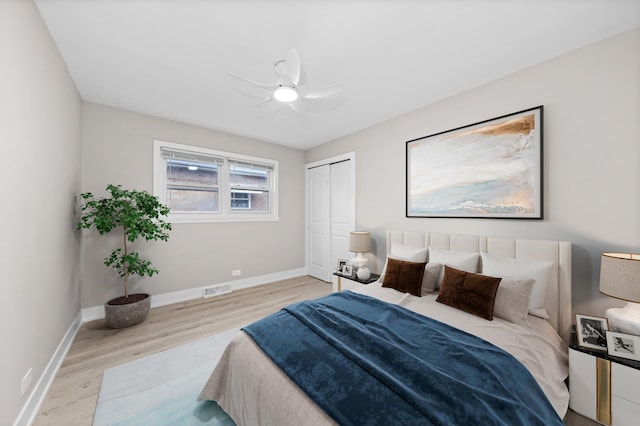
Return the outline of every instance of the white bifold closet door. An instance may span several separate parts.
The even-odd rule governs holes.
[[[307,169],[308,213],[308,227],[307,248],[308,270],[309,275],[327,282],[331,281],[331,275],[337,264],[337,259],[348,259],[353,256],[348,250],[349,232],[355,229],[355,195],[353,177],[353,160],[346,160],[312,167]]]

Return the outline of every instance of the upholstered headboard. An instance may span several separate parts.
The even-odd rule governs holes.
[[[572,288],[571,253],[571,243],[564,241],[540,240],[450,234],[409,231],[387,231],[386,253],[391,253],[391,244],[396,243],[408,246],[424,248],[431,246],[438,249],[466,252],[483,252],[499,257],[511,258],[521,261],[549,261],[554,264],[548,285],[546,307],[549,316],[548,320],[565,342],[569,343],[572,320],[571,292]]]

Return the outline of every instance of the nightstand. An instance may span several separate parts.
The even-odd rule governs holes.
[[[640,362],[614,357],[609,357],[605,351],[597,351],[581,347],[577,343],[575,333],[572,333],[571,342],[569,349],[569,372],[570,408],[580,414],[607,425],[619,426],[630,425],[637,425],[640,418]]]
[[[380,278],[380,275],[372,273],[369,279],[365,280],[360,280],[356,277],[349,277],[343,276],[337,273],[332,273],[336,278],[333,279],[333,291],[337,292],[345,290],[352,290],[357,288],[363,285],[367,285],[376,281]]]

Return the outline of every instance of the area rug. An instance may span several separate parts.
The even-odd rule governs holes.
[[[228,331],[145,357],[104,371],[93,423],[94,426],[137,425],[183,425],[234,426],[235,422],[213,401],[197,401],[197,397],[229,341],[238,334],[239,328]]]

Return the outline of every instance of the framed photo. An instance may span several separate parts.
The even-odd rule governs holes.
[[[348,261],[345,259],[338,259],[337,267],[336,268],[336,272],[339,274],[343,274],[343,272],[344,266],[348,264]]]
[[[352,277],[353,275],[353,266],[348,264],[343,266],[343,270],[342,275],[346,277]]]
[[[625,358],[637,361],[640,361],[640,336],[631,335],[617,332],[607,331],[606,335],[608,346],[608,355],[618,357]]]
[[[490,218],[543,219],[542,192],[543,185],[542,158],[543,126],[543,105],[533,108],[427,136],[406,142],[406,217]]]
[[[576,332],[579,346],[596,350],[607,351],[607,338],[606,333],[609,328],[608,323],[606,318],[576,314]]]

